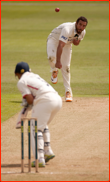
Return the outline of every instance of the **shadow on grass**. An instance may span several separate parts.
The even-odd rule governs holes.
[[[15,103],[23,103],[20,101],[10,101],[8,102]]]

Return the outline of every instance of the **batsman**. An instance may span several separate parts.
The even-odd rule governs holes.
[[[21,126],[21,117],[26,117],[27,114],[30,109],[32,109],[32,118],[37,118],[38,136],[38,157],[39,167],[45,167],[45,163],[49,161],[51,159],[55,157],[55,155],[52,150],[50,144],[50,134],[49,130],[48,125],[52,120],[58,111],[61,109],[62,105],[62,99],[59,95],[50,84],[49,84],[37,74],[30,72],[30,69],[28,63],[24,62],[20,62],[16,64],[15,71],[14,70],[15,76],[17,76],[19,80],[17,84],[18,89],[21,93],[22,95],[23,101],[22,105],[24,106],[20,113],[16,124],[16,128],[20,128]],[[31,144],[34,157],[35,159],[35,123],[33,119],[31,122]],[[35,167],[35,162],[34,160],[31,164],[32,167]]]

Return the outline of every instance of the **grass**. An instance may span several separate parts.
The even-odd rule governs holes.
[[[21,108],[20,104],[21,100],[21,96],[16,86],[17,82],[14,75],[14,71],[16,63],[22,61],[28,62],[33,72],[38,74],[51,84],[50,79],[51,74],[47,58],[46,47],[46,40],[51,30],[60,24],[64,22],[71,22],[75,21],[81,15],[87,17],[89,23],[86,29],[86,35],[84,39],[79,46],[72,46],[73,51],[71,63],[71,85],[73,92],[74,96],[84,96],[82,97],[88,96],[92,97],[99,96],[109,96],[109,2],[79,2],[72,1],[68,2],[28,2],[9,2],[2,2],[1,5],[1,116],[2,116],[1,120],[2,122],[6,120],[18,112]],[[64,96],[64,89],[62,77],[61,73],[59,70],[58,84],[52,86],[57,90],[61,96]],[[59,13],[54,12],[55,7],[61,8]]]
[[[8,94],[4,93],[6,94],[1,94],[1,101],[2,105],[1,110],[1,121],[5,120],[3,121],[7,120],[7,118],[11,117],[21,109],[20,102],[21,104],[21,99],[20,95],[14,94]]]

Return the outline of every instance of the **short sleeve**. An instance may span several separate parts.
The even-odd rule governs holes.
[[[63,41],[63,42],[67,43],[68,39],[68,32],[67,28],[63,28],[60,35],[59,40]]]
[[[31,92],[27,86],[23,83],[22,82],[18,82],[17,86],[23,97],[25,97],[25,95],[31,94]]]

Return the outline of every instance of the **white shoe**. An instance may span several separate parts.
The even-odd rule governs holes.
[[[66,97],[65,98],[66,102],[72,102],[72,97],[70,92],[68,90],[66,93]]]
[[[39,167],[45,167],[45,159],[43,158],[41,158],[37,161],[39,161]]]
[[[40,167],[45,167],[45,159],[44,158],[40,158],[38,161],[39,164],[37,165]],[[35,167],[35,162],[34,160],[31,164],[31,167]]]
[[[49,160],[54,158],[55,156],[54,152],[53,154],[51,150],[51,152],[49,151],[45,151],[44,158],[45,158],[45,162],[48,162]]]
[[[58,76],[58,71],[59,70],[55,71],[52,72],[51,81],[54,85],[55,84],[58,82],[57,74]]]

